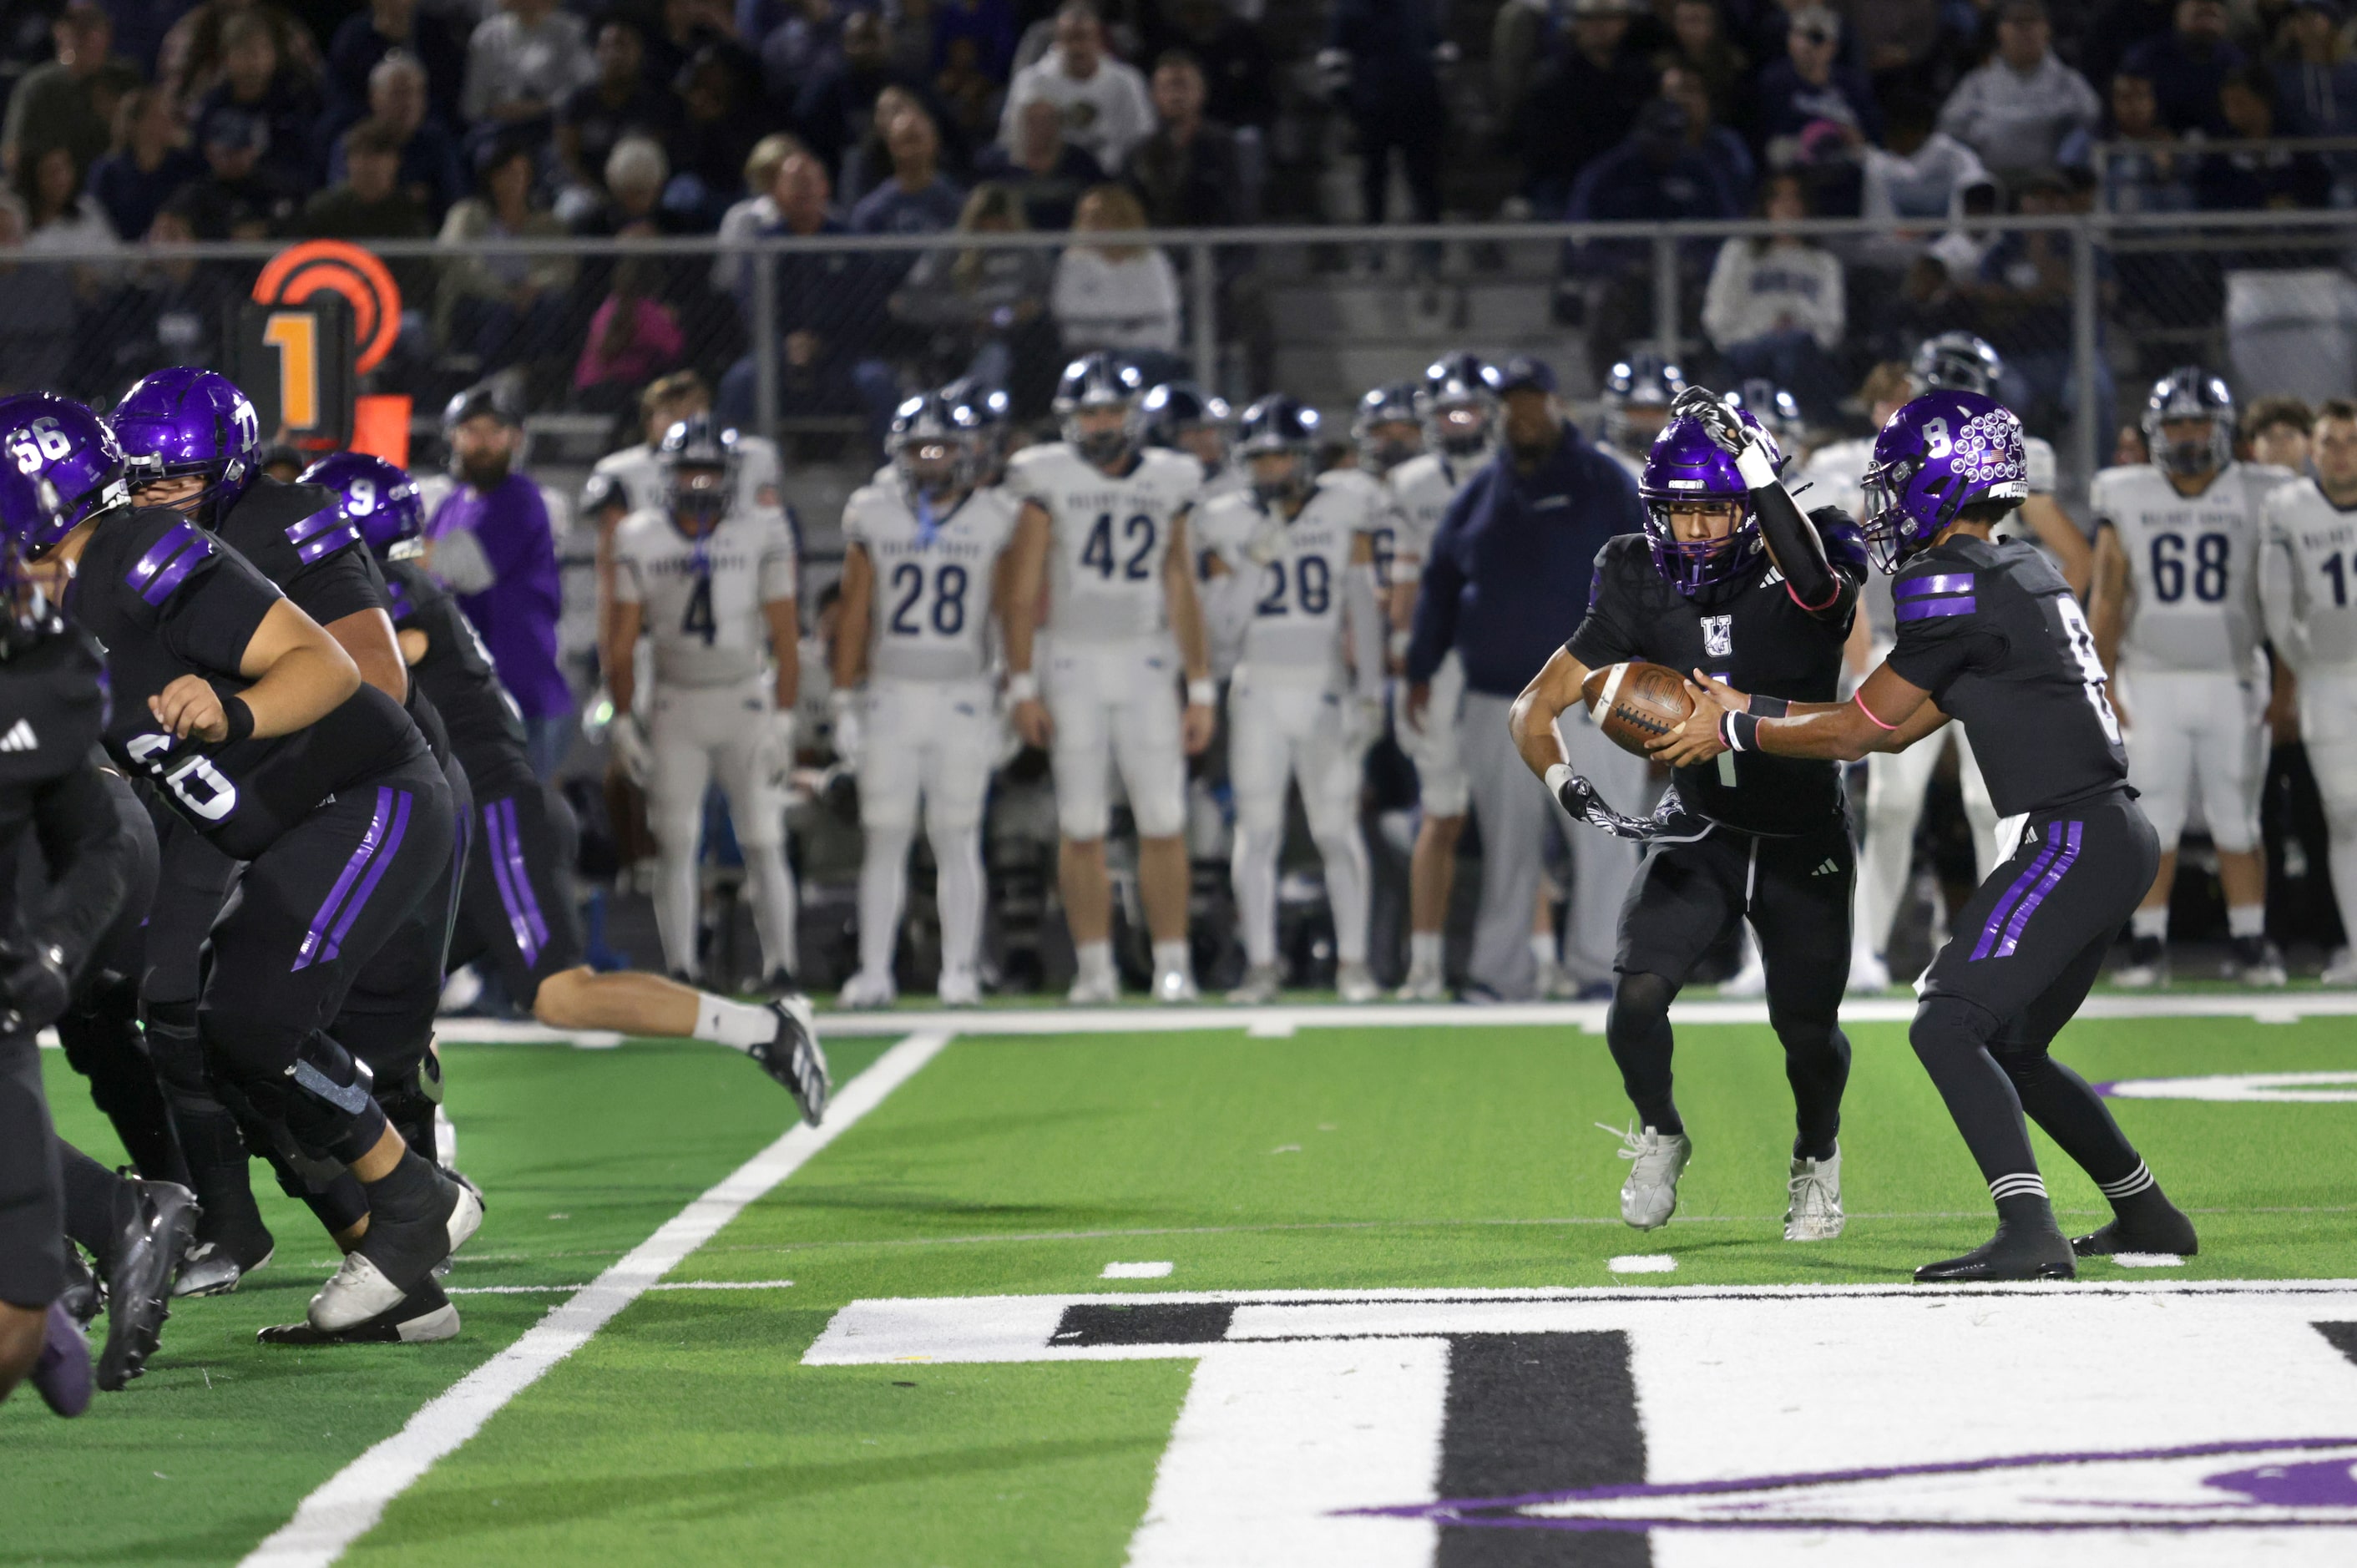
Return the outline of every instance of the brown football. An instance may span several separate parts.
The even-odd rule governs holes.
[[[1583,682],[1582,695],[1590,714],[1606,735],[1623,749],[1640,756],[1650,756],[1646,743],[1675,729],[1693,711],[1684,678],[1666,665],[1631,660],[1590,671]]]

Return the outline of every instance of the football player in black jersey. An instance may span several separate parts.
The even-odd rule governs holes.
[[[1841,779],[1834,766],[1763,757],[1706,759],[1676,772],[1674,790],[1650,822],[1614,813],[1569,767],[1555,725],[1560,714],[1579,703],[1588,671],[1638,659],[1684,671],[1701,666],[1787,701],[1831,699],[1837,692],[1843,651],[1867,563],[1853,522],[1835,509],[1804,518],[1778,477],[1782,458],[1752,415],[1729,410],[1705,388],[1683,391],[1643,466],[1646,532],[1613,539],[1598,555],[1587,618],[1516,701],[1512,720],[1520,753],[1577,819],[1648,844],[1621,912],[1608,1040],[1640,1121],[1622,1154],[1633,1163],[1620,1197],[1624,1221],[1644,1230],[1667,1222],[1692,1146],[1672,1094],[1670,1004],[1706,952],[1738,918],[1750,920],[1763,954],[1770,1020],[1783,1047],[1797,1112],[1784,1230],[1787,1240],[1829,1240],[1842,1230],[1837,1133],[1851,1051],[1836,1020],[1846,979],[1854,854]],[[1738,454],[1722,448],[1724,428],[1744,436]]]
[[[229,544],[344,648],[368,683],[407,706],[449,782],[458,820],[465,820],[466,781],[429,702],[412,690],[396,644],[382,581],[329,490],[263,475],[256,413],[245,394],[216,371],[178,366],[149,374],[127,392],[107,421],[124,446],[134,504],[175,508]],[[158,824],[166,860],[164,884],[149,921],[149,954],[143,987],[154,1051],[176,1081],[183,1119],[199,1128],[188,1139],[209,1220],[177,1289],[188,1295],[227,1290],[270,1255],[274,1243],[253,1204],[243,1158],[219,1123],[202,1085],[187,1081],[201,1064],[194,1036],[199,951],[235,872],[228,859],[167,815]],[[356,973],[332,1033],[373,1072],[374,1096],[411,1145],[432,1157],[439,1065],[429,1050],[459,870],[455,854],[442,884]],[[330,1234],[349,1240],[365,1209],[357,1184],[346,1174],[325,1181],[282,1155],[283,1137],[248,1128],[290,1194],[307,1202]]]
[[[118,1178],[53,1135],[43,1096],[35,1032],[66,1012],[73,981],[121,909],[135,850],[93,757],[106,714],[100,660],[88,639],[68,628],[23,559],[24,542],[63,526],[56,488],[27,470],[12,442],[0,478],[0,723],[10,741],[0,752],[0,1400],[29,1374],[52,1409],[70,1416],[88,1407],[93,1371],[81,1328],[63,1300],[77,1257],[63,1238],[78,1229],[99,1247],[114,1294],[98,1384],[116,1389],[138,1371],[167,1312],[166,1288],[195,1212],[185,1187]],[[46,874],[36,877],[19,863],[37,845]],[[43,466],[37,442],[30,467]]]
[[[117,763],[147,778],[181,820],[244,867],[239,894],[213,925],[197,1024],[209,1075],[243,1102],[246,1122],[284,1131],[290,1159],[353,1176],[368,1203],[343,1265],[311,1302],[307,1321],[321,1334],[347,1333],[434,1289],[428,1273],[479,1225],[481,1202],[407,1146],[370,1094],[368,1072],[328,1031],[355,975],[441,876],[454,843],[448,786],[401,705],[362,681],[350,656],[245,562],[173,509],[133,509],[123,496],[124,459],[111,430],[81,405],[42,397],[35,409],[0,403],[0,444],[32,456],[41,477],[72,476],[75,488],[59,526],[28,542],[30,553],[75,571],[66,612],[104,647],[113,706],[105,744]]]
[[[416,489],[409,474],[378,457],[348,453],[321,460],[303,477],[337,493],[344,520],[361,535],[383,571],[403,655],[418,684],[436,703],[473,785],[472,851],[468,859],[448,965],[488,962],[499,972],[511,999],[553,1028],[616,1030],[635,1036],[692,1036],[744,1050],[793,1093],[808,1123],[818,1125],[829,1090],[827,1068],[807,998],[794,992],[765,1006],[737,1003],[659,976],[635,972],[599,972],[588,967],[571,876],[576,829],[569,808],[531,768],[520,711],[500,683],[480,638],[449,593],[417,560],[424,519]]]
[[[1840,759],[1901,748],[1953,716],[1964,726],[2012,843],[2003,862],[1960,912],[1922,982],[1910,1038],[1986,1177],[1999,1216],[1996,1237],[1974,1252],[1918,1269],[1919,1281],[1978,1281],[2072,1277],[2075,1255],[2194,1252],[2193,1227],[2169,1202],[2095,1091],[2048,1050],[2087,993],[2111,946],[2156,873],[2158,839],[2126,786],[2126,760],[2090,626],[2061,574],[2027,542],[1991,542],[1990,532],[2029,493],[2020,421],[1986,395],[1944,389],[1914,399],[1879,433],[1867,478],[1865,536],[1878,565],[1895,575],[1897,646],[1847,703],[1768,704],[1696,669],[1710,696],[1661,749],[1666,761],[1693,767],[1721,752]],[[2026,1133],[2024,1112],[2093,1177],[2115,1209],[2113,1222],[2072,1242],[2061,1237]]]

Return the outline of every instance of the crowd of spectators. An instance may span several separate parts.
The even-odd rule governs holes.
[[[0,305],[10,384],[59,375],[91,391],[156,354],[219,351],[218,305],[239,281],[138,255],[142,241],[322,239],[437,241],[448,253],[400,265],[408,327],[388,374],[426,381],[521,367],[538,399],[622,407],[633,381],[693,361],[741,406],[751,397],[749,274],[739,257],[590,264],[486,245],[560,236],[969,235],[1389,217],[1395,173],[1415,220],[1495,211],[1583,220],[1866,214],[1895,224],[1889,236],[1825,251],[1797,242],[1697,247],[1682,257],[1695,329],[1729,363],[1777,375],[1814,403],[1886,349],[1854,324],[1910,337],[1957,313],[2035,327],[2050,314],[2031,239],[1952,231],[1954,217],[2034,209],[2177,212],[2357,204],[2357,154],[2287,139],[2357,135],[2357,58],[2338,0],[1509,0],[1480,17],[1417,0],[47,0],[0,28],[0,259],[71,252],[74,266],[19,267]],[[1017,255],[945,241],[941,251],[781,261],[780,389],[786,412],[888,408],[899,390],[959,369],[1005,376],[1031,402],[1060,353],[1099,345],[1167,356],[1185,341],[1186,255],[1084,244]],[[1595,243],[1569,253],[1563,297],[1608,352],[1651,325],[1649,247]],[[2161,256],[2145,273],[2215,314],[2215,281]],[[1335,147],[1356,156],[1356,209],[1315,166]],[[1457,56],[1486,24],[1490,59],[1477,87]],[[2037,358],[2019,330],[2007,357]]]

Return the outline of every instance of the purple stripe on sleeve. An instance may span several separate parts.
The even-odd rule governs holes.
[[[1901,622],[1922,618],[1943,618],[1974,614],[1976,607],[1975,599],[1968,597],[1925,599],[1897,604],[1896,619]]]
[[[1902,580],[1894,586],[1894,596],[1902,599],[1939,594],[1970,593],[1974,590],[1975,575],[1967,573],[1932,575]]]
[[[511,940],[528,965],[536,962],[537,949],[532,939],[531,928],[521,908],[511,878],[510,861],[505,848],[500,808],[503,802],[492,801],[482,808],[485,823],[485,852],[511,929]]]
[[[300,972],[323,955],[318,950],[337,909],[379,845],[390,811],[392,790],[380,786],[373,820],[329,893],[312,919],[290,972]]]
[[[285,532],[290,542],[298,545],[327,530],[336,526],[343,521],[338,509],[330,505],[285,528]]]
[[[382,852],[376,856],[366,875],[338,919],[323,956],[331,959],[339,955],[342,941],[374,892],[384,872],[397,855],[411,813],[414,796],[408,791],[401,791]]]
[[[505,831],[505,850],[510,861],[511,877],[533,937],[533,958],[548,940],[548,930],[531,882],[522,854],[514,799],[511,797],[500,803]]]
[[[161,535],[135,563],[126,576],[126,582],[135,589],[143,589],[157,572],[197,534],[192,523],[184,521],[177,523]]]
[[[297,545],[296,552],[299,561],[307,565],[342,548],[361,543],[360,535],[348,525],[336,531],[321,533]]]
[[[2083,824],[2080,822],[2068,822],[2061,853],[2033,890],[2020,902],[2006,929],[2003,940],[1997,948],[1996,957],[2012,956],[2030,917],[2074,863],[2080,848]]]
[[[1975,961],[1986,958],[1996,945],[2005,923],[2016,905],[2045,872],[2060,851],[2060,842],[2050,836],[2037,857],[2011,886],[1992,912],[1971,956]]]

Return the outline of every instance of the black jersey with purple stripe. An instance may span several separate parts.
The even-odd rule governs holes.
[[[104,741],[125,771],[145,776],[181,818],[232,859],[251,859],[332,794],[427,754],[419,732],[397,703],[367,684],[316,724],[292,735],[214,745],[167,734],[153,717],[148,701],[183,675],[196,675],[231,693],[252,684],[239,672],[246,647],[282,594],[243,558],[175,510],[150,508],[113,513],[99,524],[85,549],[65,601],[68,615],[104,648],[112,711]]]
[[[285,483],[265,478],[255,479],[220,521],[219,536],[323,628],[353,614],[385,607],[357,532],[342,517],[335,492],[318,485]]]
[[[2120,727],[2107,699],[2106,680],[2085,614],[2053,565],[2032,545],[2018,541],[1997,543],[1964,534],[1910,557],[1896,575],[1893,589],[1897,639],[1888,664],[1964,725],[1999,815],[2041,811],[2119,787],[2127,776]]]
[[[420,632],[426,639],[425,653],[410,668],[413,683],[431,700],[447,730],[452,748],[466,769],[479,802],[533,787],[536,780],[525,746],[525,734],[520,708],[499,681],[489,652],[470,621],[447,589],[415,561],[396,561],[384,565],[382,575],[395,628]]]

